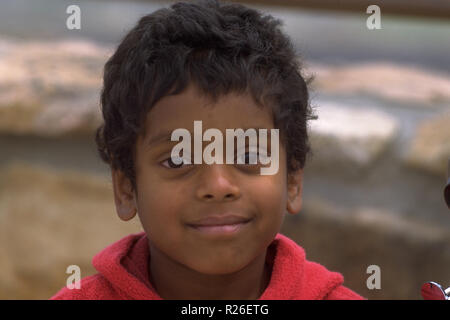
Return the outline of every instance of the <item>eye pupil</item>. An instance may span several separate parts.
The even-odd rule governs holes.
[[[180,168],[184,163],[182,162],[178,165],[173,162],[171,157],[170,159],[169,157],[168,162],[169,166],[172,168]]]
[[[250,164],[250,155],[247,151],[247,153],[245,153],[245,164]]]
[[[243,154],[244,158],[244,164],[250,165],[248,164],[253,164],[253,162],[257,162],[257,153],[253,152],[247,152]]]

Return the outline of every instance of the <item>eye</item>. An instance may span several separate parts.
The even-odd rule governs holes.
[[[254,165],[258,164],[258,152],[253,151],[250,151],[242,153],[242,152],[237,155],[237,159],[238,158],[242,159],[243,164],[250,165]],[[241,164],[237,162],[237,160],[236,159],[236,164]]]
[[[173,162],[171,157],[169,157],[169,158],[163,161],[162,164],[164,167],[172,169],[176,169],[180,168],[184,165],[190,165],[186,159],[182,159],[182,162],[180,164],[176,164]],[[163,164],[167,162],[167,165],[165,165]],[[178,156],[176,159],[180,159]]]

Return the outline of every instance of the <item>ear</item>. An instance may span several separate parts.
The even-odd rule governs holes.
[[[120,219],[127,221],[131,219],[136,215],[137,211],[137,207],[136,203],[135,194],[133,190],[131,182],[125,175],[122,171],[118,170],[111,170],[112,178],[114,195],[114,199],[117,213]]]
[[[303,169],[299,169],[288,176],[288,190],[287,209],[290,214],[296,214],[301,210],[302,206],[302,197],[303,173]]]

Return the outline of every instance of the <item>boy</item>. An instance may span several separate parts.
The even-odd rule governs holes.
[[[308,151],[307,121],[313,118],[309,103],[307,85],[301,75],[291,42],[279,29],[280,21],[238,4],[204,1],[178,3],[143,17],[124,39],[105,66],[104,83],[101,99],[104,123],[97,131],[96,140],[101,158],[111,166],[115,204],[119,217],[124,220],[132,219],[137,213],[145,232],[128,236],[108,247],[94,257],[93,264],[100,273],[82,279],[81,289],[63,289],[51,299],[362,299],[359,295],[343,286],[343,276],[305,259],[303,248],[279,233],[286,211],[293,215],[301,210],[302,173]],[[260,175],[263,164],[246,161],[229,164],[191,162],[191,153],[183,151],[182,159],[174,157],[173,149],[177,145],[172,133],[179,128],[192,132],[196,121],[201,121],[202,128],[225,134],[228,129],[279,129],[278,167],[275,174]],[[268,135],[267,146],[276,144],[277,135]],[[200,148],[208,145],[200,140]],[[251,154],[246,148],[244,158]]]

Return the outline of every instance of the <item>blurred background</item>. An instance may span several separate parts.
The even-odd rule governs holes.
[[[366,1],[362,0],[342,1],[250,1],[245,4],[284,20],[284,29],[293,40],[307,76],[313,76],[311,100],[319,119],[311,122],[310,131],[313,153],[305,169],[304,206],[300,214],[286,219],[282,232],[304,247],[308,258],[344,275],[345,285],[369,299],[421,299],[420,290],[422,283],[432,280],[441,283],[446,289],[450,284],[450,215],[443,198],[443,189],[447,179],[447,162],[450,157],[450,7],[449,1]],[[96,272],[91,265],[91,258],[104,247],[126,235],[142,230],[137,219],[126,223],[119,220],[115,213],[109,168],[98,158],[94,141],[94,130],[101,122],[99,95],[103,65],[125,34],[141,16],[170,5],[171,1],[1,0],[0,8],[0,299],[47,299],[66,284],[66,268],[73,264],[80,266],[83,278]],[[66,8],[73,3],[81,8],[81,30],[68,30]],[[369,30],[365,24],[370,15],[365,11],[370,4],[378,4],[381,9],[381,29]],[[370,275],[366,272],[369,265],[379,265],[381,272],[381,289],[368,289],[366,282]]]

